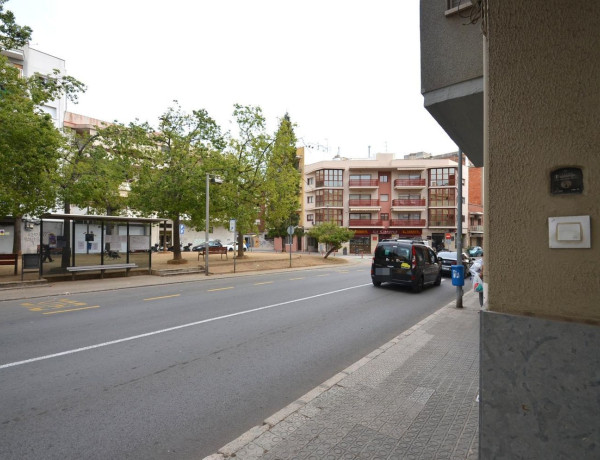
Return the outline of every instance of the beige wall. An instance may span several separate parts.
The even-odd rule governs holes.
[[[489,70],[487,105],[489,143],[486,152],[486,273],[489,286],[489,308],[493,311],[600,322],[600,1],[568,3],[557,0],[503,0],[489,2],[488,42]],[[591,215],[591,249],[550,249],[548,239],[548,217],[573,215]],[[582,195],[551,196],[549,180],[551,170],[566,166],[581,166],[584,177],[584,191]]]

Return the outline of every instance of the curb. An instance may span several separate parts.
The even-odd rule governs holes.
[[[7,293],[6,298],[0,299],[0,302],[19,300],[23,298],[34,298],[60,296],[95,292],[137,288],[149,286],[184,283],[199,282],[236,277],[253,276],[266,276],[276,273],[310,270],[332,269],[332,266],[322,266],[297,267],[259,271],[252,271],[232,273],[214,274],[207,276],[203,272],[197,273],[182,273],[175,276],[140,275],[127,277],[109,278],[114,282],[123,284],[121,285],[108,284],[109,279],[100,280],[96,279],[90,280],[55,282],[44,280],[39,285],[36,280],[27,285],[18,282],[12,283],[10,287],[0,283],[0,290]],[[56,288],[56,292],[44,292],[32,293],[29,289],[26,296],[24,287]],[[359,265],[359,262],[349,259],[347,263],[337,266],[344,267]],[[85,286],[86,281],[98,284],[93,286]],[[80,284],[66,284],[68,283],[82,283]]]
[[[399,335],[376,349],[365,357],[352,364],[298,399],[264,420],[262,425],[254,426],[237,438],[219,449],[216,453],[203,458],[203,460],[224,460],[231,457],[235,457],[237,452],[247,447],[257,446],[252,443],[260,436],[291,415],[301,410],[311,401],[336,385],[340,385],[343,380],[362,367],[384,353],[389,349],[400,342],[406,337],[412,334],[434,319],[443,314],[446,309],[451,308],[456,310],[455,300],[439,308],[439,309]],[[470,290],[463,294],[463,300],[476,294]]]

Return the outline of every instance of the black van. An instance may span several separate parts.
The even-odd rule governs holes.
[[[432,285],[439,286],[441,282],[441,266],[434,251],[422,243],[409,240],[385,240],[378,243],[373,258],[371,272],[372,281],[374,286],[379,286],[385,282],[411,286],[414,292],[421,292],[425,285]]]

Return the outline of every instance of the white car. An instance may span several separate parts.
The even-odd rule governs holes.
[[[237,249],[237,243],[230,242],[225,245],[226,249],[227,247],[228,252],[230,252],[234,250],[234,244]],[[243,251],[247,251],[247,247],[245,243],[243,243]]]

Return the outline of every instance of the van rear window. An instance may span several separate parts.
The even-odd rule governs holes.
[[[382,245],[377,247],[375,253],[375,257],[384,257],[391,260],[397,260],[406,262],[410,262],[410,252],[409,248],[404,247],[395,245]]]

